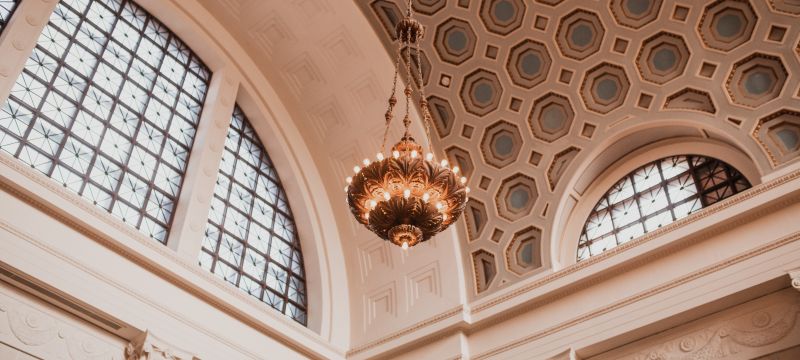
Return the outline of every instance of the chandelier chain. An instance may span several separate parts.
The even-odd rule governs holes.
[[[398,42],[394,65],[394,72],[392,89],[391,94],[388,101],[389,102],[389,106],[385,115],[385,126],[381,148],[381,153],[385,153],[385,147],[391,122],[394,116],[393,111],[395,105],[397,101],[396,94],[397,86],[397,82],[399,74],[399,62],[400,64],[402,42]]]
[[[403,123],[405,128],[405,132],[404,136],[410,136],[409,127],[411,122],[410,117],[410,106],[413,89],[411,84],[413,80],[411,69],[411,39],[412,33],[410,27],[405,29],[406,33],[406,39],[408,39],[405,49],[405,59],[406,77],[407,79],[405,89],[405,115],[403,119]]]
[[[430,114],[424,88],[424,81],[421,54],[420,45],[420,41],[417,41],[415,45],[416,51],[416,61],[418,70],[419,80],[417,84],[420,98],[420,104],[422,115],[422,121],[424,125],[425,133],[428,145],[428,152],[432,154],[436,158],[432,145],[432,139],[430,133],[430,128],[429,124],[430,120]]]

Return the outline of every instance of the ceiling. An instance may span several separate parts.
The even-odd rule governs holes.
[[[351,218],[342,189],[353,166],[378,151],[383,134],[383,115],[392,82],[391,28],[406,10],[402,1],[378,0],[337,1],[331,0],[198,0],[240,43],[275,89],[278,99],[289,115],[300,132],[307,147],[327,191],[315,197],[329,200],[336,225],[325,229],[341,241],[347,279],[336,279],[349,291],[352,343],[365,343],[386,334],[403,334],[426,321],[457,313],[471,300],[505,293],[565,264],[557,264],[554,255],[565,201],[580,202],[594,179],[616,160],[650,142],[673,137],[730,144],[751,159],[760,177],[775,173],[800,154],[800,62],[800,6],[795,2],[738,1],[578,0],[414,0],[415,13],[427,29],[423,65],[435,126],[434,146],[465,170],[472,190],[465,220],[430,241],[405,252],[377,238]],[[399,138],[399,125],[388,137]],[[423,129],[418,126],[412,130],[421,138]]]
[[[654,0],[573,1],[565,0],[413,0],[413,10],[426,28],[423,68],[437,133],[436,145],[464,170],[473,190],[465,215],[466,259],[473,271],[472,293],[480,297],[552,267],[549,253],[557,209],[567,194],[579,201],[588,181],[578,182],[579,176],[590,181],[606,168],[601,165],[591,172],[590,162],[629,134],[642,134],[637,141],[627,141],[623,153],[664,137],[676,136],[727,141],[747,154],[764,176],[800,154],[800,93],[797,76],[800,70],[800,3],[792,0],[750,1],[727,0],[714,2]],[[394,26],[405,12],[405,0],[365,0],[356,2],[380,35],[387,51],[393,51]]]

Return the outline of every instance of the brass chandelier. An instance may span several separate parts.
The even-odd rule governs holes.
[[[420,43],[424,35],[424,27],[414,19],[410,0],[408,0],[406,16],[396,26],[397,45],[393,86],[385,117],[385,129],[381,149],[374,162],[364,158],[362,166],[354,166],[355,175],[346,179],[348,184],[346,188],[348,204],[352,213],[358,221],[380,237],[406,249],[429,239],[456,221],[463,211],[469,190],[466,177],[458,177],[459,169],[456,165],[450,168],[446,158],[438,163],[431,146],[430,129],[431,117],[424,91],[420,50]],[[384,154],[389,127],[394,117],[394,109],[397,102],[396,92],[401,57],[404,57],[406,76],[405,97],[404,134],[388,154]],[[414,93],[413,85],[416,81],[418,90],[419,104],[429,150],[423,155],[423,147],[415,142],[409,131],[411,120],[409,112]],[[412,72],[412,51],[416,61]]]

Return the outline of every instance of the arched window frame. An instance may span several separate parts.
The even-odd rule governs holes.
[[[586,220],[593,209],[603,196],[619,179],[645,164],[666,157],[690,153],[719,159],[739,170],[750,181],[752,186],[756,186],[762,182],[762,171],[752,159],[750,155],[740,148],[727,142],[710,139],[688,138],[673,138],[654,142],[627,153],[624,156],[608,159],[615,154],[599,154],[592,162],[600,160],[609,164],[602,172],[593,175],[594,180],[580,193],[564,194],[569,200],[565,209],[567,213],[562,216],[561,221],[557,223],[561,231],[551,238],[553,250],[552,255],[557,269],[577,263],[576,253],[578,246],[578,242]]]
[[[744,175],[732,166],[719,159],[693,154],[683,154],[665,157],[644,164],[622,177],[604,193],[586,220],[578,243],[577,260],[581,261],[638,238],[649,232],[695,213],[702,209],[753,187]],[[656,204],[654,209],[650,204]]]
[[[307,328],[337,343],[345,343],[349,333],[341,327],[349,328],[347,312],[334,311],[348,305],[348,288],[338,280],[347,277],[337,231],[330,232],[337,227],[325,186],[315,167],[306,165],[314,163],[304,138],[278,94],[252,59],[219,22],[198,20],[211,16],[200,4],[157,0],[134,0],[142,7],[170,28],[203,59],[213,74],[197,134],[192,152],[166,247],[157,244],[102,210],[84,206],[75,195],[62,189],[12,158],[0,157],[0,186],[16,194],[30,194],[35,203],[48,209],[46,213],[91,231],[91,238],[106,246],[111,246],[146,264],[149,269],[165,267],[167,272],[158,274],[168,280],[187,275],[182,264],[191,263],[190,277],[181,283],[211,297],[220,296],[224,301],[215,300],[210,303],[222,309],[251,306],[255,300],[235,289],[223,292],[230,286],[219,280],[208,283],[214,277],[195,265],[201,245],[203,226],[208,217],[207,205],[211,194],[227,125],[234,103],[238,102],[254,120],[257,133],[270,135],[271,139],[266,146],[281,174],[286,174],[291,180],[285,186],[288,199],[300,210],[295,216],[306,262],[306,282],[315,284],[307,289],[309,307]],[[5,99],[17,76],[23,69],[24,61],[17,63],[17,59],[26,59],[59,1],[21,1],[0,43],[0,53],[18,55],[0,58],[0,99]],[[272,314],[273,310],[260,303],[262,311],[251,312],[261,325],[299,340],[310,333],[287,317]],[[328,351],[317,347],[317,351]]]

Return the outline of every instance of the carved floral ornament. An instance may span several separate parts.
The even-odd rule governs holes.
[[[798,333],[798,315],[800,315],[800,297],[794,296],[784,296],[780,303],[758,308],[745,314],[731,319],[715,322],[712,326],[696,331],[629,356],[621,357],[626,360],[662,360],[685,359],[732,359],[747,358],[759,353],[758,349],[789,339],[789,335]]]
[[[4,343],[36,356],[44,358],[75,359],[121,359],[121,348],[116,348],[102,340],[80,330],[45,312],[36,309],[20,301],[7,297],[3,293],[0,297],[0,343]]]

